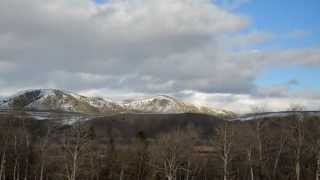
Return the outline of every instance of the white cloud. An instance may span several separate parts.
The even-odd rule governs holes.
[[[1,94],[6,94],[11,91],[34,87],[67,89],[89,94],[93,93],[109,95],[118,97],[129,94],[149,94],[160,93],[175,94],[187,90],[207,94],[226,94],[235,95],[240,104],[244,103],[249,104],[255,100],[253,92],[258,92],[254,80],[260,72],[269,67],[276,66],[285,66],[294,64],[303,65],[320,65],[320,48],[300,49],[254,50],[250,48],[258,43],[263,43],[274,38],[272,33],[261,31],[256,32],[244,33],[250,22],[248,17],[244,17],[214,4],[211,0],[110,0],[106,3],[98,6],[89,0],[1,0],[0,5],[0,68]],[[224,102],[224,98],[212,99]],[[227,108],[233,106],[224,103]],[[244,97],[242,102],[239,97]],[[203,98],[199,97],[198,102]]]
[[[320,110],[320,102],[319,93],[317,98],[314,96],[310,97],[301,95],[297,96],[296,95],[281,96],[281,97],[255,96],[247,94],[239,94],[217,93],[204,93],[189,91],[186,96],[185,100],[189,102],[194,102],[198,104],[204,104],[215,107],[228,109],[238,113],[251,113],[254,107],[264,107],[264,111],[283,111],[287,110],[294,104],[298,104],[304,106],[308,110]]]

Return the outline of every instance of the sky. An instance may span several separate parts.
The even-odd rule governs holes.
[[[269,111],[277,111],[286,110],[293,105],[302,105],[308,110],[320,110],[320,20],[320,1],[316,0],[163,0],[22,0],[1,0],[0,5],[0,96],[7,96],[24,89],[43,88],[53,88],[67,90],[90,96],[102,96],[117,100],[139,96],[163,94],[171,95],[187,102],[231,110],[238,113],[247,113],[257,106],[263,107]]]

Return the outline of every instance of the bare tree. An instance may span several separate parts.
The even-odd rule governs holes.
[[[134,171],[135,177],[133,177],[137,180],[142,180],[146,178],[147,172],[149,169],[148,165],[150,157],[148,149],[149,145],[149,143],[145,135],[141,130],[137,135],[135,139],[134,139],[130,149],[131,149],[132,152],[130,153],[133,155],[132,160],[133,161],[132,164]]]
[[[14,145],[14,158],[15,156],[13,171],[13,175],[12,173],[13,178],[11,179],[15,180],[17,179],[19,180],[20,175],[19,174],[19,156],[17,147],[18,139],[17,141],[17,137],[15,134],[13,139],[14,139],[13,147]]]
[[[310,116],[305,118],[304,123],[304,127],[306,130],[305,132],[304,151],[302,154],[302,160],[309,157],[303,157],[306,156],[311,156],[311,158],[314,158],[314,161],[308,161],[309,165],[313,167],[314,167],[315,173],[314,175],[316,180],[320,180],[320,128],[319,117],[312,117]]]
[[[234,131],[232,122],[225,121],[221,126],[216,129],[216,135],[212,141],[212,144],[216,155],[222,160],[223,166],[223,178],[224,180],[228,180],[230,174],[229,169],[230,163],[232,160],[232,151],[234,139]]]
[[[294,124],[291,128],[292,132],[292,136],[291,140],[292,140],[294,146],[295,162],[295,174],[296,180],[300,180],[301,178],[301,163],[302,153],[304,142],[305,137],[304,126],[304,117],[302,113],[300,112],[304,110],[304,107],[299,105],[291,105],[291,111],[294,112],[293,118]]]
[[[87,179],[94,180],[99,180],[100,178],[101,167],[100,163],[101,159],[100,160],[101,156],[106,155],[104,154],[103,153],[103,149],[100,148],[98,143],[97,141],[93,141],[89,146],[88,151],[89,173],[90,178]]]
[[[254,165],[255,161],[254,156],[255,146],[256,144],[254,140],[255,138],[255,133],[254,129],[252,125],[247,123],[243,123],[242,125],[238,125],[235,129],[235,136],[236,140],[235,140],[237,144],[236,145],[237,149],[241,155],[246,155],[246,161],[247,161],[246,165],[248,166],[249,172],[249,178],[247,179],[254,180],[255,178],[255,174]]]
[[[279,141],[279,145],[276,155],[273,165],[272,173],[272,177],[275,178],[276,178],[276,174],[278,169],[280,159],[283,152],[286,144],[288,140],[288,134],[285,132],[281,132],[280,137],[278,137]],[[286,131],[285,129],[284,131]]]
[[[172,133],[164,134],[159,136],[151,147],[151,157],[153,157],[151,162],[151,166],[155,168],[155,170],[163,174],[167,180],[175,180],[177,176],[179,171],[190,171],[186,166],[188,157],[192,155],[194,146],[198,140],[198,132],[193,129],[188,129],[184,131],[178,129]]]
[[[70,130],[67,131],[65,135],[63,144],[63,148],[65,163],[65,168],[68,180],[76,180],[79,170],[80,158],[85,154],[89,144],[92,137],[92,134],[89,127],[80,122],[74,123]]]
[[[264,115],[262,114],[266,112],[266,106],[264,105],[260,106],[253,106],[252,109],[252,113],[254,114],[255,128],[255,140],[257,145],[258,153],[258,164],[259,172],[258,170],[259,179],[263,179],[263,172],[265,168],[264,155],[264,149],[265,151],[264,144],[264,136],[263,132],[265,124],[263,120],[263,118],[259,118],[259,115]]]
[[[46,135],[43,137],[38,137],[39,139],[39,143],[38,141],[39,147],[38,145],[39,153],[40,169],[39,176],[39,180],[44,180],[44,175],[46,167],[47,162],[46,162],[48,146],[49,144],[49,140],[51,131],[51,127],[48,127],[47,130]]]
[[[5,171],[6,165],[5,167],[6,161],[6,151],[4,150],[1,154],[0,170],[0,180],[2,180],[3,175],[4,177]]]
[[[316,172],[316,180],[320,180],[320,149],[318,149],[317,159],[316,163],[317,161]],[[320,145],[320,139],[318,142],[318,148]]]
[[[8,136],[7,130],[3,129],[2,130],[1,139],[1,143],[2,151],[0,153],[1,154],[0,161],[0,180],[5,179],[5,173],[7,157],[6,154],[7,156],[7,149],[9,137]]]

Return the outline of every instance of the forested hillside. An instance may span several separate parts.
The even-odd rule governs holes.
[[[303,180],[316,179],[316,173],[319,174],[320,150],[320,119],[315,116],[306,116],[298,113],[287,117],[276,117],[247,121],[226,121],[205,115],[193,114],[167,115],[138,115],[128,114],[106,117],[101,117],[90,121],[68,125],[63,125],[51,120],[45,121],[36,120],[22,116],[1,115],[0,124],[0,179],[13,180],[61,180],[65,179],[72,180],[189,180],[221,179],[228,180],[238,179],[243,180],[253,179],[282,180],[299,179]]]

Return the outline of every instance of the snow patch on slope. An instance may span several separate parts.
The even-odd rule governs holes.
[[[122,104],[123,107],[137,111],[153,113],[181,113],[184,111],[181,111],[180,107],[182,104],[173,98],[168,96],[160,95],[159,96],[149,97],[145,97],[132,100],[128,100]]]
[[[89,97],[88,99],[87,97],[87,102],[92,106],[96,107],[97,108],[106,108],[104,107],[112,108],[115,103],[116,105],[116,103],[110,100],[99,97]]]

